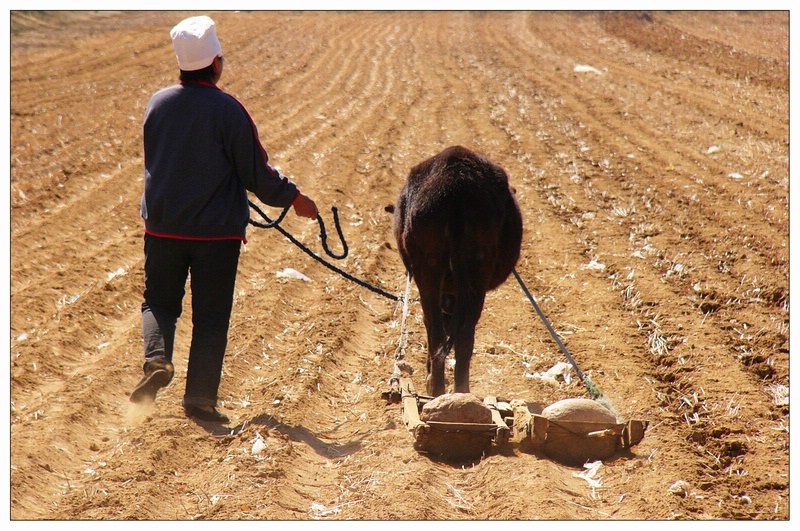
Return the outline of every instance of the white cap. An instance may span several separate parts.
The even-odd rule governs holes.
[[[215,22],[209,16],[194,16],[186,19],[177,24],[170,32],[179,67],[182,71],[193,71],[205,68],[212,64],[215,57],[222,54],[222,49],[216,34]]]

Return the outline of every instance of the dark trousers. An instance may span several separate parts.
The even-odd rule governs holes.
[[[237,240],[199,241],[160,238],[145,234],[145,287],[142,308],[142,322],[144,341],[145,371],[149,360],[160,359],[172,361],[176,324],[182,312],[182,305],[187,277],[190,277],[192,305],[192,336],[188,362],[188,371],[183,405],[216,405],[227,339],[241,242]]]

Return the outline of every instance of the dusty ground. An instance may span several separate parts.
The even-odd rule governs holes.
[[[142,187],[141,119],[149,94],[177,78],[168,31],[184,14],[175,12],[11,14],[10,506],[12,519],[548,520],[789,519],[789,241],[788,12],[522,13],[339,13],[227,12],[215,14],[227,59],[221,85],[248,105],[274,163],[297,180],[325,209],[338,205],[352,254],[338,265],[397,294],[405,282],[385,207],[394,201],[411,166],[450,144],[463,144],[483,152],[508,169],[526,220],[520,272],[580,365],[624,417],[650,420],[645,439],[630,453],[603,462],[591,484],[573,468],[509,444],[470,464],[443,462],[414,451],[398,406],[382,400],[400,336],[398,305],[341,278],[298,251],[278,232],[251,228],[239,271],[220,406],[233,418],[228,429],[211,430],[183,417],[181,406],[190,323],[188,304],[179,328],[175,358],[178,376],[149,410],[133,410],[126,397],[141,375],[142,224],[137,211]],[[472,391],[544,404],[586,393],[577,380],[556,385],[530,377],[564,359],[513,279],[490,295],[477,335]],[[409,359],[420,387],[424,378],[424,333],[419,305],[411,305]],[[284,227],[318,251],[316,224],[289,216]],[[285,267],[303,272],[312,282],[278,277]],[[688,485],[682,493],[669,490],[680,479]]]

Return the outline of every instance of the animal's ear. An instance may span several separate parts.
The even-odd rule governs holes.
[[[393,204],[388,204],[390,205],[386,205],[384,209],[387,213],[394,213],[395,209],[395,205]]]
[[[512,194],[516,195],[517,191],[516,187],[510,186],[510,191],[511,189]]]

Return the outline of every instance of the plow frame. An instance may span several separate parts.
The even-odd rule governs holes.
[[[410,378],[400,377],[393,377],[390,381],[390,390],[383,393],[385,399],[393,403],[402,403],[403,420],[409,432],[413,434],[416,441],[423,444],[432,431],[470,433],[476,434],[483,433],[497,445],[507,444],[511,434],[511,427],[506,419],[514,420],[511,415],[503,416],[496,397],[488,396],[483,399],[484,404],[488,407],[492,415],[493,423],[466,423],[431,421],[423,421],[420,417],[420,412],[423,406],[435,398],[417,393]]]
[[[493,396],[483,398],[484,405],[491,411],[492,423],[472,423],[424,421],[420,418],[421,408],[435,397],[418,394],[410,378],[393,376],[390,380],[390,389],[382,393],[383,398],[389,402],[402,404],[402,417],[407,430],[413,435],[415,447],[422,450],[447,447],[448,439],[454,446],[465,440],[481,440],[487,451],[491,445],[504,446],[512,439],[519,444],[521,449],[539,450],[559,460],[576,461],[587,458],[607,458],[622,449],[628,449],[642,441],[649,423],[640,419],[615,424],[560,421],[547,418],[529,411],[527,405],[521,405],[520,401],[505,401]],[[579,449],[576,454],[571,451],[571,446]]]

